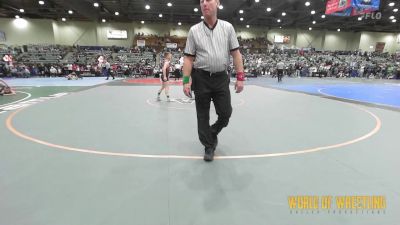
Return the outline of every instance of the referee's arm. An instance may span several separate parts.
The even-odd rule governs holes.
[[[191,92],[191,88],[190,79],[192,69],[195,56],[185,55],[184,60],[183,69],[182,67],[183,75],[183,91],[186,96],[192,98]]]
[[[235,71],[244,71],[243,66],[242,56],[239,50],[240,49],[235,49],[237,50],[231,51],[231,55],[233,58],[233,62],[235,69]]]
[[[183,74],[183,90],[185,95],[189,97],[193,97],[191,95],[190,82],[190,78],[192,70],[193,64],[196,54],[196,47],[194,38],[193,33],[193,26],[189,31],[188,35],[184,52],[185,57],[184,58],[184,62],[182,70]]]
[[[182,68],[183,74],[183,75],[188,76],[192,75],[191,74],[192,68],[193,66],[194,58],[193,56],[185,55],[184,59],[183,70]]]
[[[237,80],[235,84],[235,89],[237,94],[238,93],[242,92],[244,88],[244,84],[243,80],[240,80],[238,78],[238,74],[240,71],[243,75],[243,79],[244,79],[244,75],[243,72],[244,70],[243,65],[242,56],[238,48],[237,50],[233,50],[230,52],[233,58],[233,62],[237,75]]]
[[[233,57],[233,61],[236,72],[236,80],[235,87],[236,93],[239,93],[243,91],[244,87],[244,83],[245,77],[243,65],[242,56],[239,49],[239,43],[237,38],[236,33],[232,25],[230,26],[229,35],[229,47],[231,56]]]

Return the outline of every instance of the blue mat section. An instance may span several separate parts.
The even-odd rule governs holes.
[[[298,79],[294,78],[284,80],[283,83],[277,83],[276,80],[266,79],[249,80],[249,83],[266,87],[271,87],[289,90],[334,97],[379,105],[392,107],[396,108],[400,108],[400,85],[396,83],[381,83],[383,82],[372,84],[368,81],[370,83],[354,82],[349,82],[338,80],[339,81],[325,80],[316,80]]]
[[[321,94],[328,95],[340,98],[354,100],[362,102],[371,103],[375,104],[400,108],[400,87],[396,86],[378,84],[376,85],[362,85],[330,86],[320,89]]]
[[[61,77],[57,77],[59,78],[21,78],[3,79],[11,86],[64,86],[92,86],[102,84],[109,82],[111,81],[109,80],[105,80],[105,78],[103,77],[84,77],[83,79],[75,80],[66,80],[68,79]]]

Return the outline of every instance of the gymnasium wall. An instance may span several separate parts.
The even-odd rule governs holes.
[[[358,50],[360,45],[360,41],[362,32],[353,32],[352,35],[349,36],[347,42],[347,48],[345,49],[354,50]]]
[[[132,23],[98,23],[97,26],[97,36],[96,36],[98,44],[96,45],[103,46],[113,46],[111,45],[119,46],[123,46],[128,47],[132,46],[133,41],[134,37],[134,33],[132,27]],[[127,30],[128,32],[128,38],[123,40],[112,39],[108,39],[107,36],[107,30]]]
[[[314,48],[318,50],[322,50],[323,48],[323,41],[324,31],[315,30],[309,31],[302,30],[298,30],[297,33],[297,40],[295,44],[296,47],[303,48]]]
[[[15,45],[21,45],[29,43],[36,44],[54,44],[55,40],[54,39],[54,35],[52,25],[52,20],[25,20],[26,22],[25,27],[18,28],[15,24],[16,19],[0,18],[0,31],[5,32],[6,38],[6,42],[0,42],[0,44]]]
[[[27,19],[26,27],[22,28],[17,28],[14,23],[15,19],[4,18],[0,18],[0,30],[6,33],[6,42],[0,42],[0,44],[14,45],[35,44],[88,45],[110,46],[112,45],[129,47],[133,44],[134,35],[138,33],[143,33],[146,35],[155,35],[164,36],[164,34],[174,35],[185,38],[191,25],[186,24],[180,25],[169,23],[148,23],[142,24],[138,22],[123,23],[109,22],[105,23],[77,21],[68,21],[64,22],[44,19]],[[400,49],[400,45],[397,42],[397,34],[392,33],[372,32],[341,32],[321,30],[277,29],[270,29],[259,27],[253,27],[247,28],[243,26],[234,27],[238,35],[244,39],[260,37],[266,37],[272,41],[275,35],[289,35],[291,38],[290,43],[286,46],[303,48],[312,47],[318,50],[353,50],[360,49],[364,51],[371,51],[375,50],[376,42],[386,42],[384,51],[393,53]],[[109,29],[128,30],[128,39],[124,40],[107,39],[106,34]],[[373,49],[369,48],[373,45]]]
[[[237,36],[242,38],[244,39],[248,39],[260,37],[267,37],[268,33],[268,28],[254,27],[247,28],[243,26],[237,26],[239,27],[235,27],[235,29]]]
[[[97,33],[96,24],[92,22],[76,22],[72,21],[64,22],[53,21],[52,26],[54,34],[55,44],[66,45],[98,45],[97,39],[96,37]]]
[[[358,34],[355,32],[348,32],[326,31],[325,35],[324,50],[358,50],[358,44],[360,39]]]
[[[400,46],[397,42],[397,38],[398,34],[387,33],[369,32],[362,32],[360,40],[360,43],[359,48],[365,51],[368,51],[375,50],[376,42],[383,42],[387,43],[385,45],[384,52],[389,52],[393,53],[397,50],[400,50]],[[369,47],[372,46],[372,49]]]

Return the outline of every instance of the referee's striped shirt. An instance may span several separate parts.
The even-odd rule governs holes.
[[[238,49],[239,45],[233,25],[226,21],[218,19],[215,25],[211,28],[208,27],[204,21],[192,26],[188,34],[186,46],[183,54],[195,57],[194,68],[198,69],[202,69],[213,73],[218,72],[225,71],[229,65],[230,52]]]

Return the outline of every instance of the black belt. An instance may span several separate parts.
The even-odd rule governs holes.
[[[215,73],[207,71],[206,70],[198,69],[195,68],[194,70],[199,73],[206,74],[210,76],[226,75],[227,73],[226,71],[214,72]]]

